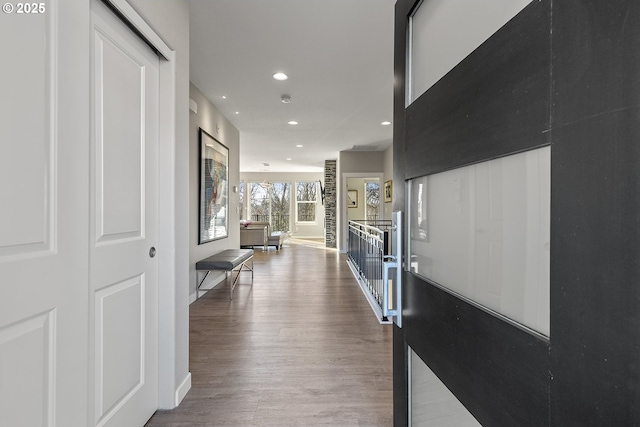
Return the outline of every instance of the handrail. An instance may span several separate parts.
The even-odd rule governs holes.
[[[383,314],[383,265],[384,257],[389,255],[389,239],[391,227],[391,221],[376,221],[371,225],[372,221],[356,221],[350,220],[348,238],[348,257],[347,261],[362,290],[379,320],[384,323],[388,323],[388,319]]]

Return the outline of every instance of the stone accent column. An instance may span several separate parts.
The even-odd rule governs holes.
[[[333,248],[337,247],[337,160],[326,160],[325,163],[324,176],[325,198],[325,243],[326,247]]]

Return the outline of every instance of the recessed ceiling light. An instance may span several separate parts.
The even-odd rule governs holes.
[[[222,99],[226,99],[228,98],[224,95],[222,95],[221,97]]]
[[[237,115],[241,114],[237,111],[234,113]]]
[[[387,126],[391,124],[391,122],[389,121],[384,121],[380,123],[382,124],[380,125]]]
[[[291,120],[293,121],[289,121],[288,124],[291,125],[297,125],[298,123],[297,121]]]
[[[287,161],[291,161],[293,159],[291,158],[286,158]]]
[[[297,148],[301,148],[304,146],[301,144],[296,145]]]
[[[283,81],[288,79],[288,76],[285,74],[281,72],[276,72],[278,73],[273,74],[273,78],[277,80]]]
[[[287,104],[291,103],[291,97],[288,95],[282,95],[281,100],[281,102]]]

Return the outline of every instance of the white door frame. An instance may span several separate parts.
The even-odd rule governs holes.
[[[176,147],[175,128],[176,114],[175,107],[176,97],[175,90],[176,86],[175,73],[176,69],[175,54],[159,36],[129,4],[126,0],[102,0],[120,14],[121,19],[136,30],[158,53],[161,57],[159,73],[159,127],[158,184],[160,189],[158,197],[158,291],[159,317],[158,321],[159,335],[159,380],[158,401],[159,409],[171,409],[177,406],[191,387],[190,375],[180,384],[176,384],[176,376],[175,361],[177,352],[176,343],[176,263],[175,250],[176,246],[175,225],[175,175]]]
[[[344,201],[346,197],[348,187],[347,182],[349,178],[378,178],[382,187],[384,180],[384,174],[379,172],[365,173],[350,173],[346,172],[341,174],[341,180],[340,191],[338,194],[338,199],[337,204],[339,211],[339,216],[340,220],[339,224],[338,243],[338,248],[340,252],[346,252],[348,248],[348,216],[347,205]],[[380,213],[380,219],[384,219],[384,206],[381,206]]]

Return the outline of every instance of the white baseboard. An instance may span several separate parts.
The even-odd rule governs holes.
[[[195,293],[191,293],[189,297],[189,305],[196,301],[197,299],[197,294]]]
[[[187,376],[177,389],[175,395],[175,405],[177,408],[181,402],[184,398],[191,387],[191,374],[192,373],[188,372]]]

